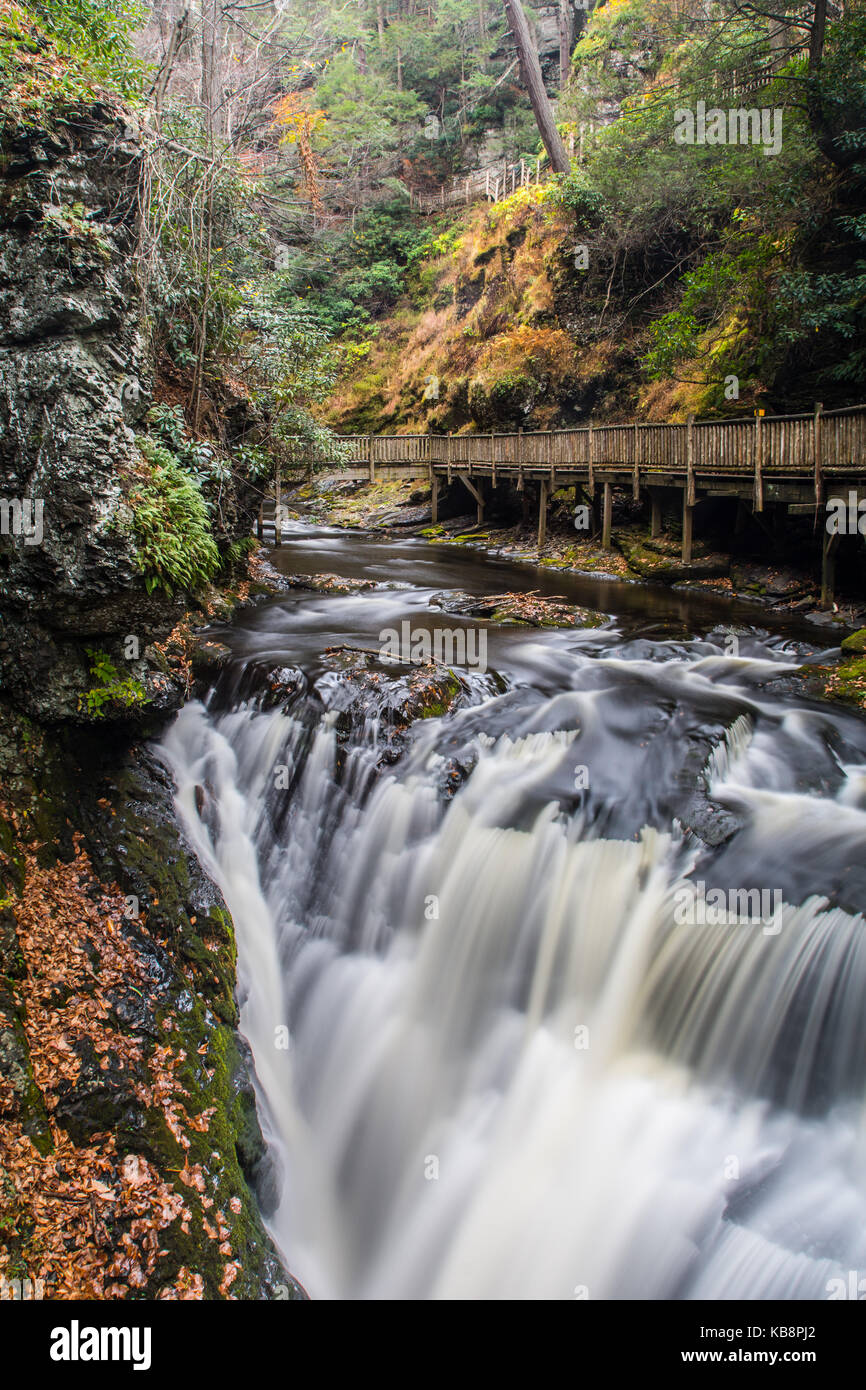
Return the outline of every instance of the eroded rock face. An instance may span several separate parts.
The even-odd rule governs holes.
[[[134,566],[132,540],[122,526],[124,485],[139,464],[133,427],[146,408],[147,379],[141,324],[141,295],[134,273],[141,148],[122,113],[95,106],[47,132],[21,131],[7,143],[0,165],[0,498],[10,505],[0,508],[0,679],[4,693],[37,718],[75,717],[78,692],[87,679],[84,641],[136,632],[145,640],[171,627],[169,604],[149,597]]]

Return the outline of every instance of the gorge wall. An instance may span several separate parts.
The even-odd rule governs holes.
[[[47,1298],[291,1298],[300,1296],[264,1233],[255,1196],[264,1151],[234,1003],[234,936],[226,904],[199,868],[175,821],[170,779],[146,743],[193,689],[193,627],[250,593],[231,548],[248,535],[256,499],[249,487],[224,482],[212,514],[213,583],[204,593],[145,582],[134,512],[159,471],[138,446],[158,369],[147,353],[147,310],[135,271],[143,152],[133,121],[118,107],[95,105],[58,112],[45,125],[6,130],[0,162],[0,876],[0,1277],[39,1280]]]

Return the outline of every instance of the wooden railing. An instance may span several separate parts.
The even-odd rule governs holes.
[[[451,207],[467,205],[474,201],[483,200],[495,203],[514,193],[517,189],[540,183],[547,155],[543,155],[538,158],[510,163],[506,160],[461,177],[457,176],[434,192],[426,193],[410,192],[411,205],[420,213],[433,214]]]
[[[554,431],[445,435],[416,434],[344,436],[335,441],[334,461],[369,467],[372,477],[379,466],[413,465],[458,471],[481,469],[594,473],[598,470],[709,476],[754,475],[759,485],[763,475],[787,476],[796,479],[814,479],[817,488],[823,476],[866,472],[866,405],[844,409],[783,416],[758,416],[728,420],[591,425]],[[295,462],[312,461],[302,445]]]

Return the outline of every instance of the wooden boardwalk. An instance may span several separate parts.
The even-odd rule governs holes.
[[[692,560],[693,511],[706,497],[736,497],[759,513],[771,506],[819,518],[828,497],[856,493],[857,499],[866,498],[866,405],[826,412],[818,404],[811,413],[783,416],[758,415],[731,420],[591,425],[554,431],[447,435],[416,434],[351,436],[338,438],[333,462],[360,477],[427,476],[431,482],[433,519],[437,520],[442,489],[460,483],[474,499],[480,524],[491,489],[507,484],[522,493],[537,492],[539,548],[545,543],[549,496],[557,489],[574,486],[576,502],[583,494],[593,511],[600,501],[602,545],[610,549],[613,488],[628,488],[636,501],[647,495],[651,505],[653,535],[660,535],[663,501],[670,502],[673,489],[681,492],[684,563]],[[833,541],[823,525],[825,590],[831,592]],[[297,467],[312,464],[306,444],[299,440],[286,461]]]
[[[429,215],[443,212],[449,208],[465,206],[480,199],[496,204],[520,189],[539,184],[547,156],[543,155],[531,160],[524,159],[514,162],[504,160],[462,176],[456,176],[435,192],[425,193],[410,190],[410,205],[416,211]]]

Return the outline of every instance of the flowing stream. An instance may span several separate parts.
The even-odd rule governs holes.
[[[456,548],[298,529],[276,560],[286,568],[372,578],[376,586],[353,595],[291,592],[247,612],[219,635],[234,655],[207,702],[187,705],[163,741],[183,819],[202,862],[223,891],[237,929],[242,1030],[252,1049],[270,1169],[263,1197],[267,1224],[288,1265],[314,1298],[823,1299],[866,1274],[866,1136],[863,1087],[866,1038],[866,720],[804,696],[791,671],[822,647],[821,637],[748,609],[615,581],[579,579],[476,557]],[[399,757],[382,760],[384,716],[374,680],[361,702],[323,653],[336,643],[378,649],[384,628],[465,624],[429,605],[447,589],[491,594],[509,587],[559,593],[606,614],[603,627],[559,631],[487,624],[488,670],[467,669],[454,711],[413,724]],[[271,708],[250,673],[287,667],[286,700]]]

